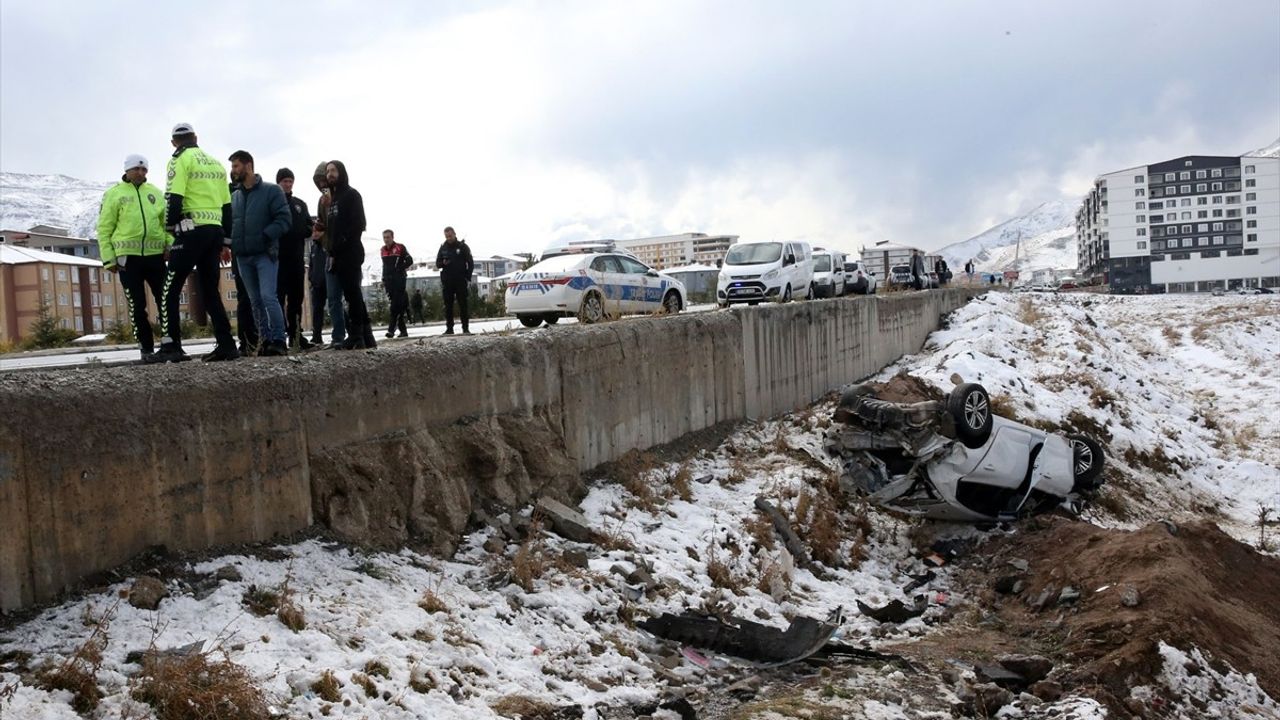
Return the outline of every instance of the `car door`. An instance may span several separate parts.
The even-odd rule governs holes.
[[[597,286],[604,296],[606,313],[615,314],[619,313],[623,294],[623,284],[622,280],[623,270],[618,257],[613,255],[602,255],[593,259],[591,266],[591,273]]]
[[[626,256],[617,256],[622,267],[623,301],[623,312],[636,313],[655,311],[660,307],[661,297],[658,278],[649,276],[650,268],[633,258]]]

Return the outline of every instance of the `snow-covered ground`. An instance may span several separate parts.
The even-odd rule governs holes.
[[[794,615],[825,616],[837,606],[846,609],[841,641],[877,645],[932,634],[946,607],[971,601],[940,567],[925,615],[902,624],[881,626],[856,611],[857,599],[874,606],[904,596],[905,574],[925,571],[909,523],[853,502],[824,519],[839,531],[828,547],[831,567],[818,574],[794,566],[751,507],[757,495],[770,497],[807,532],[817,532],[834,469],[820,451],[830,403],[779,420],[748,425],[683,463],[619,466],[613,483],[596,483],[581,505],[589,521],[613,540],[600,546],[574,543],[549,533],[521,543],[495,541],[501,532],[487,527],[467,536],[456,556],[446,561],[412,552],[364,553],[317,539],[280,547],[278,553],[219,557],[189,568],[205,578],[233,566],[207,596],[170,581],[174,594],[151,613],[115,600],[128,583],[58,606],[0,635],[0,698],[20,677],[5,670],[6,652],[30,652],[32,666],[64,660],[92,634],[91,619],[114,607],[98,680],[104,695],[95,717],[151,717],[150,710],[130,698],[130,651],[212,640],[249,671],[276,710],[287,717],[496,718],[495,704],[518,696],[557,705],[580,704],[586,718],[615,717],[606,710],[667,698],[675,684],[683,691],[740,677],[742,664],[730,658],[687,655],[633,627],[639,618],[689,609],[721,610],[781,627]],[[953,373],[984,384],[1023,421],[1101,428],[1112,436],[1108,492],[1124,495],[1125,503],[1103,503],[1094,520],[1109,525],[1137,524],[1147,517],[1220,511],[1229,529],[1243,536],[1259,501],[1280,508],[1279,418],[1264,403],[1279,396],[1280,303],[1264,298],[1041,296],[1021,298],[995,292],[959,310],[923,350],[884,372],[905,370],[949,390]],[[813,692],[804,699],[852,718],[946,717],[954,695],[944,682],[921,689],[891,670],[866,669],[829,695]],[[0,712],[4,718],[75,719],[70,693],[20,683]],[[274,615],[254,616],[242,602],[249,589],[286,587],[307,620],[305,630],[291,631]],[[1092,700],[1068,697],[1054,704],[1013,704],[1000,717],[1101,718],[1106,713]],[[323,699],[315,686],[328,670],[337,679],[339,700]],[[1198,679],[1169,672],[1163,683],[1191,694]],[[641,581],[626,575],[645,563],[658,586],[646,593]],[[1257,701],[1257,686],[1236,675],[1229,685]],[[587,567],[576,567],[565,552],[585,551]]]

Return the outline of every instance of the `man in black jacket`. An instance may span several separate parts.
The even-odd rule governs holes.
[[[464,242],[459,241],[453,228],[448,226],[444,230],[445,240],[438,252],[436,263],[441,279],[446,321],[446,335],[454,334],[454,317],[453,310],[455,297],[459,303],[462,331],[463,335],[469,335],[469,314],[468,305],[469,287],[473,269],[473,260],[469,249]]]
[[[365,257],[362,239],[366,224],[362,195],[350,185],[347,170],[341,161],[333,160],[326,165],[326,183],[330,191],[325,224],[331,251],[329,261],[337,277],[348,306],[347,339],[342,348],[347,349],[375,348],[376,344],[362,293],[362,268]]]
[[[308,349],[310,344],[303,335],[301,329],[304,290],[306,281],[305,257],[306,243],[312,232],[313,223],[306,203],[292,194],[295,177],[289,168],[281,168],[277,173],[277,183],[285,193],[292,217],[290,230],[281,238],[279,245],[279,263],[277,292],[280,304],[284,312],[288,346]]]
[[[408,300],[406,287],[407,271],[414,261],[405,246],[395,241],[393,229],[386,229],[382,234],[384,245],[381,250],[382,268],[382,277],[384,288],[390,302],[390,322],[386,337],[393,337],[398,326],[401,339],[407,337],[406,318],[408,310]]]

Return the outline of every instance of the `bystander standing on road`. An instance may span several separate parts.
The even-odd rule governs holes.
[[[395,241],[393,229],[386,229],[382,234],[384,244],[380,251],[382,262],[382,281],[390,303],[390,321],[386,337],[392,339],[398,327],[400,337],[407,337],[406,318],[408,311],[408,300],[406,288],[407,271],[414,261],[404,245]]]
[[[362,292],[362,271],[365,254],[361,238],[367,226],[362,196],[350,183],[345,164],[334,159],[326,164],[326,182],[330,192],[326,218],[326,233],[330,242],[330,265],[337,276],[348,310],[347,339],[343,345],[344,349],[375,348],[376,344]]]
[[[445,311],[446,329],[444,334],[449,335],[454,333],[454,301],[458,302],[462,333],[470,335],[468,299],[470,282],[473,270],[473,262],[471,252],[464,242],[460,241],[452,227],[446,227],[444,231],[445,239],[438,252],[436,264],[440,273]]]
[[[322,195],[317,205],[316,221],[313,228],[309,275],[312,289],[313,341],[318,344],[323,342],[321,331],[324,325],[324,309],[327,302],[332,328],[330,349],[342,348],[346,338],[346,320],[340,283],[329,262],[330,238],[325,225],[330,195],[325,174],[328,162],[322,162],[314,169],[313,182]]]
[[[187,278],[194,269],[198,282],[198,293],[212,324],[217,344],[215,350],[203,357],[207,361],[235,360],[239,357],[219,289],[219,277],[225,238],[231,231],[232,214],[226,170],[218,161],[199,148],[194,128],[189,123],[179,123],[173,128],[171,141],[176,150],[168,163],[165,228],[175,239],[170,251],[160,315],[162,346],[150,359],[157,362],[176,362],[190,359],[182,349],[179,298]]]
[[[914,285],[916,290],[922,290],[929,287],[929,280],[923,255],[917,250],[913,250],[912,254],[910,267]]]
[[[276,183],[284,193],[291,213],[291,227],[280,240],[279,273],[277,287],[277,295],[284,314],[289,346],[306,350],[310,345],[302,331],[303,300],[306,283],[306,244],[312,233],[313,222],[305,202],[293,195],[295,175],[289,168],[281,168],[276,175]]]
[[[231,177],[237,188],[232,197],[233,219],[231,234],[232,251],[237,260],[245,288],[249,295],[262,344],[261,356],[287,355],[285,323],[277,292],[281,240],[292,226],[292,217],[285,194],[279,186],[266,182],[256,173],[252,156],[243,149],[230,155]]]
[[[131,320],[144,362],[154,353],[154,338],[147,312],[146,288],[150,289],[157,310],[162,304],[167,259],[173,239],[164,229],[165,201],[161,190],[147,182],[148,162],[142,155],[129,155],[124,162],[124,173],[120,182],[107,190],[103,198],[97,226],[99,252],[105,270],[118,274],[128,303]]]

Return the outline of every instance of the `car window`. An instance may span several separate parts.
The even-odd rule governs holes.
[[[527,272],[537,273],[554,272],[576,269],[582,266],[586,261],[583,255],[562,255],[546,259],[539,262],[530,267]]]
[[[591,268],[593,271],[618,273],[623,272],[616,256],[601,256],[596,258],[592,261]]]
[[[815,254],[813,258],[815,272],[829,272],[832,268],[832,259],[830,255],[822,254]]]
[[[629,274],[646,274],[650,269],[642,263],[632,258],[624,256],[618,256],[617,260],[621,262],[622,267],[621,272]]]
[[[726,265],[746,265],[776,262],[781,254],[781,245],[777,243],[746,243],[732,246],[727,253],[724,261]]]

